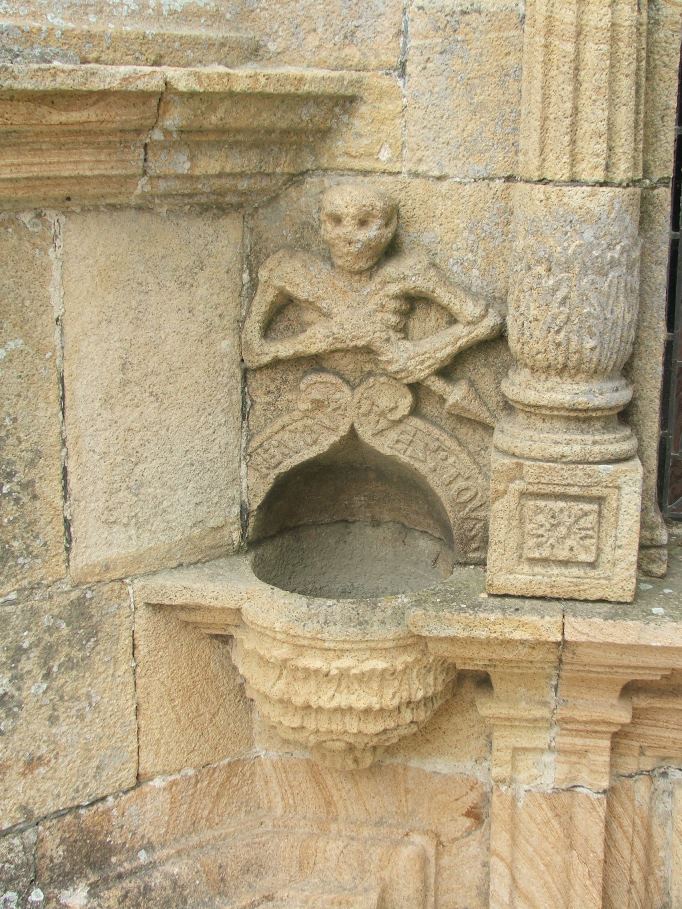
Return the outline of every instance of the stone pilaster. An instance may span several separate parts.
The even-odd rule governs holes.
[[[640,520],[642,471],[633,432],[617,418],[632,396],[632,387],[620,373],[632,350],[637,322],[639,283],[639,188],[589,185],[599,181],[623,183],[641,174],[641,83],[646,6],[631,0],[559,3],[537,0],[529,5],[524,52],[524,106],[520,164],[526,179],[562,181],[562,185],[528,183],[517,186],[508,320],[509,342],[515,361],[502,387],[513,409],[495,430],[491,491],[491,523],[487,587],[493,593],[630,601],[634,596]],[[626,45],[636,50],[628,66],[619,66]]]

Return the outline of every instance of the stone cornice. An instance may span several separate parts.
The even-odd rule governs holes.
[[[242,204],[275,190],[287,176],[315,167],[370,170],[398,169],[401,143],[399,121],[401,98],[398,84],[391,76],[318,70],[261,70],[249,69],[37,64],[0,66],[0,205],[5,208],[94,204],[143,204],[156,198],[214,204]]]

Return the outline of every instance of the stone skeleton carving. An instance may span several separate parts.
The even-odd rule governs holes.
[[[384,372],[406,384],[420,382],[445,399],[445,409],[484,423],[493,423],[490,414],[468,379],[453,383],[438,374],[459,353],[500,333],[504,318],[485,298],[452,282],[444,272],[420,254],[399,254],[382,258],[397,230],[398,206],[386,193],[355,184],[330,188],[323,197],[321,211],[322,234],[331,254],[332,264],[303,251],[282,250],[269,258],[260,270],[258,288],[243,329],[243,357],[248,368],[257,369],[270,363],[344,350],[368,350],[375,354]],[[406,337],[408,315],[415,300],[429,300],[443,307],[455,320],[453,324],[423,339],[411,340]],[[284,338],[268,338],[268,329],[279,310],[292,301],[302,309],[306,325],[300,333]]]

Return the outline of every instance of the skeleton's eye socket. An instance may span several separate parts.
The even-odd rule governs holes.
[[[342,218],[339,214],[333,213],[329,213],[327,216],[327,221],[335,226],[339,226],[342,222]]]
[[[367,216],[363,216],[359,218],[357,223],[360,228],[364,228],[368,226],[370,222],[370,220]]]

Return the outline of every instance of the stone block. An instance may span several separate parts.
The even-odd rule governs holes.
[[[636,459],[615,464],[573,465],[524,460],[494,452],[491,487],[491,532],[488,556],[487,591],[493,593],[631,602],[635,592],[641,493],[641,466]]]
[[[0,483],[2,530],[0,541],[0,596],[17,587],[59,579],[65,572],[63,511],[62,500],[59,383],[55,342],[54,275],[55,225],[45,217],[4,215],[0,219],[0,258],[3,263],[0,287],[0,375],[3,391],[0,413],[2,460]]]
[[[672,176],[678,87],[678,71],[680,55],[680,17],[679,6],[666,0],[649,0],[647,11],[648,17],[646,60],[646,91],[644,99],[644,177],[652,181],[667,180]]]
[[[243,690],[243,684],[231,661],[227,638],[212,638],[161,610],[142,604],[136,604],[135,627],[136,690],[139,745],[139,776],[144,779],[163,773],[171,773],[186,767],[197,767],[239,755],[250,748],[252,741],[250,707]]]
[[[399,59],[403,9],[402,0],[334,0],[322,6],[313,0],[289,0],[285,3],[245,3],[240,0],[202,0],[201,4],[176,2],[150,7],[139,4],[122,5],[116,0],[93,0],[84,6],[81,0],[57,0],[48,4],[43,0],[31,0],[21,8],[21,15],[9,20],[17,28],[32,22],[37,36],[32,44],[7,30],[7,54],[14,50],[13,58],[28,62],[47,62],[56,59],[71,63],[83,62],[83,45],[93,61],[122,62],[111,51],[125,41],[124,29],[133,31],[132,39],[121,51],[128,59],[135,49],[134,63],[150,65],[162,60],[170,65],[238,65],[246,55],[270,66],[306,66],[356,70],[384,70],[396,68]],[[68,28],[71,24],[95,34],[89,41],[77,40]],[[96,55],[102,43],[101,31],[114,35]],[[58,16],[60,29],[58,41],[54,37],[53,19]]]
[[[667,903],[670,848],[669,837],[671,791],[668,781],[645,774],[614,779],[607,795],[607,809],[605,833],[604,892],[604,909],[620,909],[631,906],[677,906],[678,902]]]
[[[3,638],[2,642],[3,692],[2,737],[3,799],[0,827],[7,827],[107,795],[136,782],[137,752],[132,657],[132,613],[126,588],[119,584],[72,590],[63,585],[37,590],[2,606]]]
[[[666,186],[658,189],[644,189],[641,194],[640,234],[642,242],[640,277],[639,314],[633,352],[624,372],[634,385],[633,399],[626,412],[626,418],[638,439],[638,455],[643,465],[643,488],[640,545],[640,567],[646,574],[661,576],[665,574],[667,562],[666,544],[667,534],[658,505],[658,469],[660,418],[660,391],[663,378],[663,358],[666,335],[667,268],[668,262],[670,219],[670,191]]]
[[[411,4],[409,16],[409,45],[407,62],[406,161],[409,170],[420,173],[467,178],[499,177],[515,173],[519,134],[523,37],[523,21],[518,4],[505,0],[476,4],[460,0],[420,0]]]
[[[34,870],[34,853],[36,841],[36,828],[30,828],[24,831],[0,837],[0,905],[5,909],[35,909],[42,904],[43,895],[41,891],[33,886]]]
[[[434,888],[443,889],[438,905],[446,909],[485,909],[485,839],[487,835],[485,786],[466,777],[395,766],[351,774],[326,770],[306,760],[261,758],[247,761],[237,760],[145,784],[120,796],[50,820],[41,825],[36,858],[36,881],[45,893],[47,905],[77,905],[79,897],[107,909],[118,905],[160,907],[183,900],[202,905],[242,905],[268,893],[285,906],[327,905],[327,893],[363,894],[380,883],[388,863],[394,870],[394,880],[386,882],[391,898],[381,905],[418,909],[432,904]],[[338,896],[333,906],[375,905],[343,901]],[[399,878],[404,902],[398,900],[394,884]],[[297,892],[299,901],[286,902],[283,894]],[[396,865],[396,848],[403,861]]]
[[[350,110],[338,112],[329,134],[319,145],[317,156],[318,169],[394,173],[401,170],[403,101],[403,96],[399,80],[393,75],[372,75],[348,80],[348,89],[354,92],[355,99]]]
[[[671,906],[682,905],[682,785],[678,779],[673,786],[672,838],[671,849]]]
[[[236,215],[196,214],[170,215],[147,212],[125,211],[69,215],[64,232],[64,318],[66,426],[69,455],[69,490],[73,537],[71,572],[78,579],[108,578],[208,557],[234,548],[239,538],[239,470],[241,397],[237,327],[241,281],[241,219]]]
[[[579,907],[583,909],[602,909],[603,836],[606,796],[585,791],[523,792],[517,793],[512,790],[495,790],[492,799],[491,825],[490,886],[489,909],[539,909]]]

